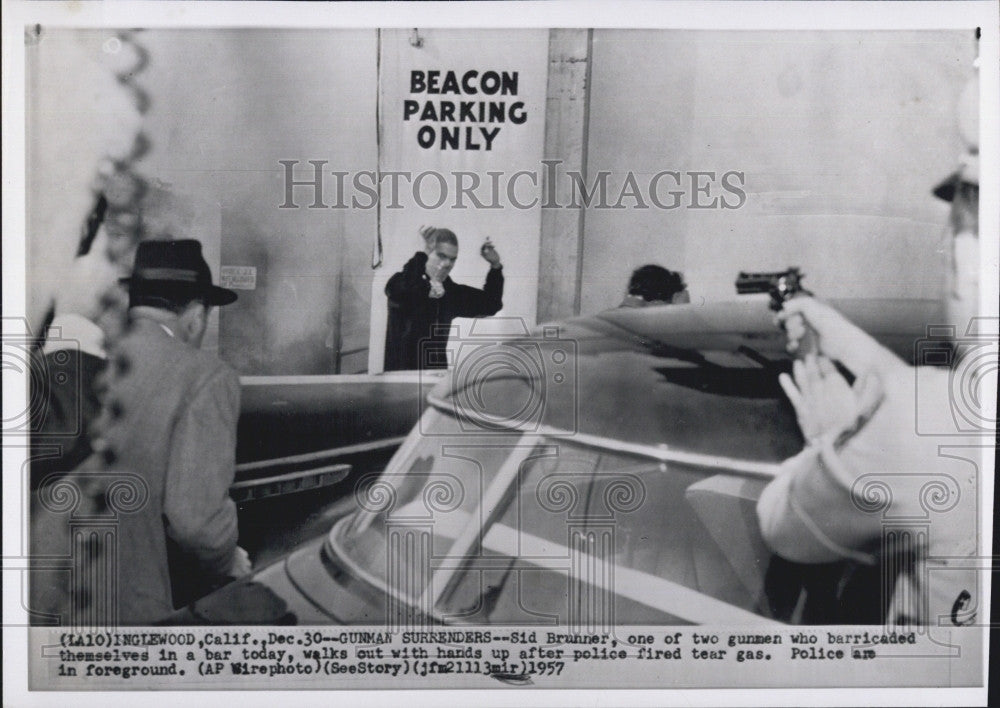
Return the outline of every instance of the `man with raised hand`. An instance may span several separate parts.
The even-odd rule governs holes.
[[[385,291],[388,298],[388,321],[384,367],[385,371],[447,368],[446,348],[450,323],[457,317],[482,317],[495,315],[502,307],[504,280],[500,256],[488,238],[479,251],[490,267],[482,290],[453,282],[449,275],[458,257],[458,239],[452,231],[443,228],[425,227],[420,231],[425,243],[424,249],[415,253],[402,269],[388,280]]]

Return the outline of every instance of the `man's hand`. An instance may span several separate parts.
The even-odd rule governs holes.
[[[235,552],[231,567],[227,573],[230,577],[239,578],[247,575],[251,572],[252,566],[247,551],[241,547],[237,546]]]
[[[430,240],[431,233],[435,230],[433,226],[421,225],[418,230],[419,233],[424,243],[424,251],[429,254],[433,251],[433,247]]]
[[[882,401],[883,393],[880,380],[873,373],[857,379],[852,387],[827,357],[809,355],[803,360],[796,360],[793,365],[793,377],[781,373],[779,381],[795,410],[803,435],[809,443],[819,443],[825,440],[833,442],[843,442],[844,438],[857,431],[871,417]]]
[[[861,329],[848,320],[836,310],[825,303],[812,297],[800,296],[786,301],[776,316],[777,321],[785,328],[788,338],[788,351],[797,352],[804,337],[815,340],[810,346],[815,349],[814,353],[843,364],[858,378],[863,378],[865,374],[873,372],[885,375],[900,367],[906,367],[905,363]]]
[[[437,299],[442,298],[445,292],[442,283],[438,280],[432,278],[430,281],[430,289],[429,296],[433,299]]]
[[[499,268],[501,265],[501,259],[492,242],[488,237],[481,248],[481,256],[490,263],[491,268]]]

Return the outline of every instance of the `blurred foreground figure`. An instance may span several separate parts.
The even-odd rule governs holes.
[[[132,32],[69,34],[36,26],[26,28],[26,59],[32,79],[29,85],[31,129],[27,146],[31,190],[26,237],[29,260],[26,320],[30,331],[40,334],[41,354],[32,363],[31,392],[30,525],[29,621],[34,624],[93,626],[114,622],[116,512],[140,502],[142,490],[95,470],[99,458],[93,454],[94,427],[100,414],[107,345],[120,335],[124,323],[125,295],[116,280],[131,267],[145,183],[136,166],[150,145],[141,127],[150,100],[137,82],[149,57]]]
[[[948,289],[946,303],[948,322],[961,328],[959,336],[965,333],[965,329],[978,312],[980,256],[979,249],[978,211],[979,207],[978,76],[967,84],[959,99],[959,129],[966,146],[965,152],[960,156],[958,169],[933,189],[934,196],[950,203],[951,267],[948,274]]]
[[[951,203],[951,266],[945,300],[946,324],[952,328],[949,349],[935,351],[933,365],[910,367],[830,307],[807,296],[787,301],[778,316],[787,329],[790,350],[809,349],[805,357],[795,362],[792,377],[781,375],[781,383],[796,412],[806,444],[804,451],[783,463],[781,472],[762,493],[757,509],[763,537],[778,555],[796,563],[819,564],[846,559],[881,573],[882,622],[950,626],[973,624],[979,605],[979,577],[972,561],[978,549],[978,461],[981,448],[996,442],[996,331],[979,333],[978,304],[979,243],[978,234],[978,79],[969,81],[959,100],[959,130],[967,146],[958,169],[933,190],[935,196]]]

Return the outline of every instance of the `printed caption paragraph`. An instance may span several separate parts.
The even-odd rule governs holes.
[[[385,687],[492,686],[497,682],[542,686],[571,680],[583,683],[606,681],[625,670],[626,675],[679,686],[713,675],[733,677],[734,673],[761,680],[786,672],[815,679],[847,671],[871,677],[874,686],[880,675],[911,665],[915,671],[929,661],[940,670],[941,664],[961,663],[961,645],[943,645],[935,635],[875,627],[767,631],[767,627],[721,630],[624,627],[602,634],[571,633],[553,628],[444,628],[390,632],[382,628],[236,628],[228,630],[194,628],[159,630],[155,628],[92,632],[33,630],[34,644],[42,657],[34,677],[38,684],[51,689],[85,689],[218,687],[331,686]],[[944,636],[961,639],[960,631]]]

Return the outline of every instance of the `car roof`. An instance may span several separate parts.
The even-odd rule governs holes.
[[[767,295],[747,295],[733,301],[683,305],[670,305],[642,308],[619,308],[602,312],[595,315],[566,320],[569,325],[597,320],[618,326],[633,336],[706,351],[733,351],[742,343],[768,355],[786,358],[784,334],[774,322],[774,313],[768,306],[770,299]],[[920,299],[858,298],[828,300],[830,305],[903,359],[912,362],[915,342],[926,337],[930,327],[943,321],[943,306],[940,300]]]
[[[475,382],[474,401],[486,420],[496,421],[538,392],[543,400],[535,417],[525,427],[537,424],[545,431],[596,439],[695,455],[775,464],[800,451],[803,442],[795,417],[777,382],[777,374],[790,368],[784,334],[774,322],[767,296],[745,296],[731,302],[617,309],[537,327],[531,338],[505,340],[493,346],[500,361],[513,360],[505,351],[536,349],[535,357],[545,361],[544,367],[499,366]],[[909,354],[939,310],[935,302],[918,300],[847,300],[831,302],[846,316],[899,354]],[[453,376],[431,397],[438,407],[465,415],[469,410],[469,376],[459,358]],[[565,351],[572,361],[557,366],[550,363],[554,351]],[[563,375],[563,383],[556,383],[556,374]]]

